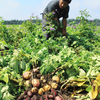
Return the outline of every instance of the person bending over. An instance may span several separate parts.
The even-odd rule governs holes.
[[[45,29],[47,21],[45,17],[44,18],[45,15],[50,13],[51,12],[56,11],[55,15],[53,19],[57,21],[59,24],[60,22],[59,20],[62,16],[62,22],[63,28],[61,29],[63,36],[67,36],[66,32],[67,34],[66,30],[67,24],[67,19],[69,16],[69,7],[70,9],[69,5],[71,2],[71,0],[52,0],[52,1],[48,3],[48,4],[44,10],[42,16],[42,30],[45,31]],[[50,34],[47,34],[47,38],[51,37],[50,36]]]

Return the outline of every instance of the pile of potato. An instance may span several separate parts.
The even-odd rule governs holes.
[[[60,78],[57,76],[45,75],[41,75],[39,69],[39,67],[36,67],[38,68],[34,68],[32,71],[28,71],[24,72],[23,77],[23,78],[25,82],[24,81],[26,88],[27,86],[27,90],[16,99],[19,100],[65,100],[61,98],[63,97],[57,94],[60,94],[57,92],[61,92],[59,91],[60,87],[60,84],[59,86],[60,82]]]

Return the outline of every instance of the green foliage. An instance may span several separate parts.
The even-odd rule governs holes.
[[[61,35],[62,34],[60,30],[59,30],[62,26],[61,24],[59,25],[55,22],[53,20],[49,21],[49,25],[46,30],[46,32],[51,32],[49,33],[53,35],[47,40],[44,36],[44,34],[42,31],[42,26],[40,22],[36,17],[32,16],[31,17],[29,22],[29,20],[25,22],[21,25],[11,25],[7,26],[2,24],[0,24],[0,83],[0,87],[3,90],[0,89],[0,100],[2,99],[9,98],[6,100],[13,100],[15,96],[19,94],[22,92],[21,89],[22,84],[21,75],[22,75],[24,71],[29,70],[35,67],[39,66],[42,74],[52,73],[55,69],[60,68],[64,69],[55,73],[58,75],[61,74],[61,80],[69,79],[70,78],[74,76],[76,78],[85,76],[85,77],[89,76],[88,77],[97,75],[100,71],[100,56],[99,58],[100,52],[100,27],[94,26],[96,25],[92,22],[88,22],[87,19],[89,16],[88,11],[87,13],[85,9],[84,11],[80,11],[81,15],[82,16],[77,18],[81,20],[79,24],[75,24],[75,22],[71,23],[71,25],[66,28],[69,34],[67,39],[66,37]],[[50,14],[46,15],[46,17],[52,18],[54,15],[52,11]],[[36,24],[32,23],[33,19],[36,18],[37,22]],[[53,39],[53,37],[56,32],[57,36]]]
[[[0,100],[14,100],[14,96],[12,95],[8,92],[9,86],[7,85],[3,85],[5,84],[0,83]]]
[[[54,18],[56,11],[52,11],[54,12],[50,12],[50,13],[45,15],[44,18],[47,20],[46,27],[43,28],[46,30],[45,33],[46,34],[50,33],[51,37],[54,37],[52,38],[57,37],[58,37],[62,36],[61,31],[61,29],[63,26],[55,20],[54,19]]]

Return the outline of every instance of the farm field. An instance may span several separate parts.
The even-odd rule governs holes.
[[[40,73],[38,74],[45,75],[50,75],[53,73],[60,78],[59,88],[60,90],[70,94],[69,98],[71,98],[67,100],[92,100],[90,99],[99,100],[100,98],[100,26],[96,26],[94,22],[88,22],[86,18],[87,17],[80,16],[82,17],[77,17],[81,19],[81,20],[79,24],[74,24],[74,22],[67,26],[66,28],[68,33],[68,37],[62,36],[59,32],[60,31],[55,31],[56,27],[51,25],[48,31],[52,33],[58,32],[59,35],[54,38],[51,36],[47,41],[46,38],[46,33],[45,36],[42,30],[42,26],[39,20],[36,18],[37,22],[35,23],[31,22],[32,18],[30,21],[24,22],[20,25],[3,25],[2,21],[1,23],[0,21],[0,100],[17,100],[18,95],[19,96],[27,90],[27,88],[25,85],[25,79],[23,79],[23,74],[27,71],[31,71],[34,69],[39,67]],[[33,76],[36,78],[37,73]],[[33,20],[35,17],[32,16]],[[20,99],[23,100],[27,100],[25,99]]]

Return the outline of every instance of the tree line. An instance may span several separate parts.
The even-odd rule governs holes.
[[[4,20],[3,24],[6,25],[19,25],[28,20]],[[72,19],[67,19],[67,24],[69,24],[71,22],[75,22],[75,24],[81,23],[80,22],[80,20]],[[90,21],[94,22],[97,26],[100,26],[100,19],[96,19],[92,20],[87,20]],[[36,23],[36,20],[32,20],[33,23]],[[30,20],[29,19],[29,21],[30,21]],[[40,19],[40,21],[41,21],[41,20]]]

